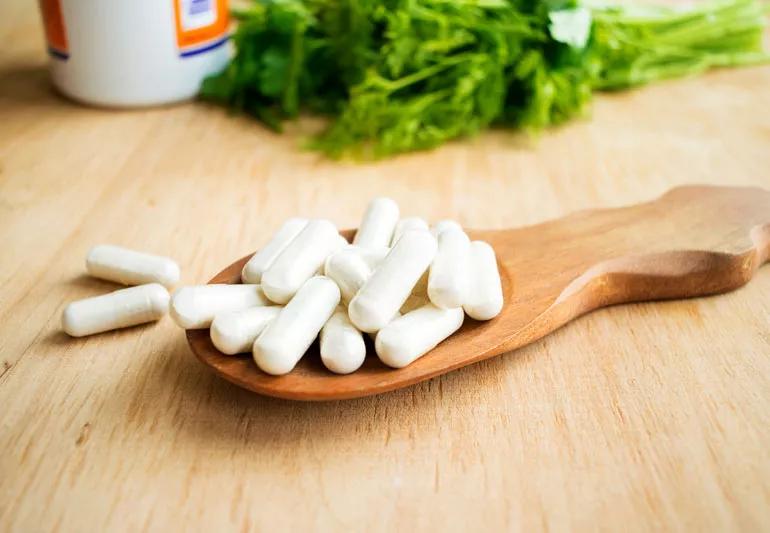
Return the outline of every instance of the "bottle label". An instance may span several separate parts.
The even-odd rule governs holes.
[[[210,51],[221,46],[226,42],[228,37],[227,33],[229,21],[227,5],[227,0],[173,0],[175,8],[175,18],[178,50],[181,57],[189,57]]]
[[[66,60],[69,58],[69,52],[68,43],[61,6],[60,0],[39,0],[49,55],[57,59]]]

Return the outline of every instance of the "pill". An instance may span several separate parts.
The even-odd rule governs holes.
[[[278,256],[268,269],[263,273],[261,285],[266,296],[272,301],[279,304],[286,304],[306,281],[317,273],[329,255],[340,247],[341,243],[337,230],[333,223],[327,220],[311,220]]]
[[[353,245],[346,248],[361,256],[363,259],[372,270],[375,270],[390,251],[390,247],[367,248],[363,248]]]
[[[366,348],[362,334],[350,321],[346,309],[339,306],[332,316],[323,327],[320,334],[320,351],[322,362],[330,371],[340,374],[347,374],[355,371],[363,364],[366,353]]]
[[[408,298],[413,289],[434,258],[437,247],[437,242],[430,232],[420,231],[406,231],[361,288],[349,304],[350,319],[357,328],[366,332],[377,331],[389,323]]]
[[[304,218],[291,218],[286,221],[265,246],[260,249],[251,257],[242,270],[241,277],[243,283],[254,284],[259,284],[263,274],[275,260],[278,256],[300,232],[307,225],[308,220]]]
[[[464,302],[468,281],[468,269],[470,249],[470,240],[464,231],[451,227],[439,233],[437,238],[438,244],[436,255],[430,267],[427,291],[431,302],[438,307],[446,309],[461,307]]]
[[[169,294],[165,287],[157,283],[152,283],[118,290],[107,294],[72,302],[65,308],[62,317],[62,329],[71,336],[79,337],[158,320],[167,312],[169,304]]]
[[[259,307],[252,307],[244,310],[220,313],[216,315],[211,325],[210,336],[213,344],[221,352],[229,355],[250,352],[257,337],[264,329],[277,315],[281,308],[280,306],[263,306]]]
[[[208,328],[216,315],[226,312],[237,311],[253,307],[272,305],[270,301],[264,295],[260,285],[252,284],[211,284],[205,285],[183,287],[174,292],[171,302],[171,316],[178,325],[185,329],[199,329]]]
[[[253,356],[257,366],[265,372],[272,375],[281,375],[290,372],[308,349],[324,325],[333,314],[340,300],[340,292],[335,282],[326,276],[314,276],[305,282],[286,306],[277,315],[257,338],[253,346]]]
[[[473,241],[470,245],[469,278],[465,301],[463,308],[470,317],[479,320],[488,320],[496,316],[502,311],[503,302],[502,286],[494,250],[490,245],[482,241]]]
[[[386,247],[390,245],[394,230],[399,218],[399,209],[397,204],[392,199],[381,197],[372,200],[368,206],[361,223],[354,237],[353,244],[359,246],[366,248],[379,248]]]
[[[406,230],[423,230],[427,231],[429,227],[426,221],[419,217],[407,217],[399,220],[396,225],[391,243],[391,247]]]
[[[366,249],[355,246],[350,246],[336,252],[329,256],[325,262],[324,273],[338,284],[340,289],[342,301],[347,305],[368,278],[379,263],[387,254],[387,249],[383,248],[375,249]]]
[[[439,221],[434,224],[431,230],[434,236],[438,236],[442,232],[447,229],[452,228],[462,230],[462,226],[454,220],[445,219]]]
[[[383,363],[394,368],[401,368],[408,365],[432,349],[460,328],[464,319],[464,314],[462,308],[442,309],[430,303],[396,319],[378,332],[375,342],[376,353]]]
[[[325,275],[332,279],[339,286],[342,301],[347,305],[355,295],[371,274],[373,270],[361,255],[350,249],[343,249],[331,255],[326,261],[324,271]]]
[[[127,285],[137,285],[153,283],[159,283],[167,287],[171,287],[178,283],[180,278],[180,269],[177,263],[169,258],[140,252],[114,245],[97,245],[92,248],[87,255],[86,264],[87,271],[91,276]]]

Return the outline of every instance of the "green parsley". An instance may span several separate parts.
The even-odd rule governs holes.
[[[233,39],[237,53],[225,71],[204,81],[201,97],[253,115],[275,129],[304,110],[330,117],[328,127],[310,142],[312,147],[334,157],[350,154],[362,157],[375,157],[434,147],[454,138],[471,135],[493,124],[536,131],[586,113],[593,91],[622,89],[668,78],[698,74],[710,68],[749,65],[768,60],[762,44],[766,9],[760,0],[716,0],[685,9],[571,0],[252,0],[248,7],[234,13],[239,23]]]

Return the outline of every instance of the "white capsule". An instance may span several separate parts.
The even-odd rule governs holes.
[[[449,228],[438,234],[438,249],[435,257],[430,267],[427,292],[431,302],[440,308],[449,309],[461,307],[464,303],[468,282],[468,271],[470,248],[470,240],[464,232],[455,228]]]
[[[437,222],[432,226],[431,232],[437,237],[441,233],[447,229],[454,228],[462,231],[462,226],[454,220],[446,219]]]
[[[250,352],[257,337],[277,315],[282,307],[278,306],[263,306],[261,307],[254,307],[238,311],[226,312],[217,314],[211,324],[210,336],[213,344],[221,352],[229,355]]]
[[[387,247],[373,248],[363,248],[352,245],[347,248],[360,255],[367,264],[374,271],[391,250]]]
[[[165,287],[157,283],[153,283],[119,290],[103,295],[72,302],[64,310],[62,317],[62,328],[68,334],[74,337],[79,337],[158,320],[167,312],[169,303],[169,294]]]
[[[325,264],[324,273],[336,283],[340,289],[342,301],[347,305],[372,273],[372,269],[362,256],[354,251],[349,249],[343,249],[331,255],[327,260]]]
[[[273,263],[263,274],[261,284],[266,296],[272,301],[279,304],[286,304],[306,281],[317,273],[324,263],[328,256],[339,248],[341,244],[337,230],[333,223],[327,220],[311,220],[305,227],[278,256]]]
[[[407,299],[435,256],[437,245],[435,238],[427,231],[406,231],[351,301],[349,305],[349,313],[352,323],[361,330],[367,332],[377,331],[389,323]]]
[[[322,362],[330,371],[340,374],[346,374],[356,371],[365,361],[366,349],[362,334],[350,321],[346,309],[339,306],[332,316],[323,327],[320,334],[320,351]]]
[[[405,367],[429,351],[460,328],[464,319],[464,314],[462,308],[448,309],[441,309],[431,304],[427,304],[398,318],[379,331],[376,338],[375,347],[378,356],[384,364],[396,368]]]
[[[307,224],[309,220],[302,218],[289,218],[274,235],[268,243],[260,249],[251,257],[242,270],[241,277],[243,283],[254,284],[260,284],[262,276],[279,255],[300,232]]]
[[[378,248],[387,247],[390,245],[394,230],[399,218],[399,209],[396,202],[388,198],[381,197],[374,199],[370,202],[359,227],[354,237],[353,244],[359,246],[367,248]]]
[[[253,347],[253,356],[257,366],[265,372],[272,375],[282,375],[291,371],[307,350],[322,328],[334,312],[340,300],[340,291],[334,281],[325,276],[315,276],[306,281],[291,300],[257,338]]]
[[[185,329],[199,329],[208,328],[216,315],[222,313],[242,310],[258,306],[267,306],[272,304],[264,295],[260,285],[252,284],[211,284],[206,285],[182,287],[173,294],[171,305],[171,316],[178,325]]]
[[[479,320],[490,320],[501,312],[503,305],[503,297],[501,281],[493,248],[484,241],[473,241],[470,246],[469,279],[465,302],[463,308],[470,317]]]
[[[412,230],[423,230],[427,231],[429,227],[426,221],[419,217],[407,217],[399,220],[395,228],[391,243],[391,247],[405,231]]]
[[[87,255],[86,264],[87,271],[91,276],[127,285],[137,285],[153,283],[159,283],[167,287],[171,287],[178,283],[180,278],[180,269],[177,263],[170,258],[144,253],[113,245],[97,245],[92,248]]]

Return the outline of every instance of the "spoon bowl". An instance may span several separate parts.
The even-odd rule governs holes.
[[[505,230],[466,230],[471,239],[488,241],[497,253],[505,304],[499,316],[484,323],[467,318],[461,329],[411,365],[397,370],[380,363],[368,338],[366,362],[356,373],[337,376],[323,367],[316,341],[290,374],[272,377],[260,371],[249,354],[230,356],[220,353],[211,343],[208,330],[187,330],[188,342],[197,358],[219,375],[240,386],[261,394],[295,400],[330,400],[362,397],[401,388],[506,352],[535,341],[581,315],[598,308],[619,303],[703,296],[732,290],[747,283],[770,254],[770,192],[756,188],[690,186],[677,188],[654,201],[623,208],[584,211],[534,226]],[[209,283],[239,283],[241,270],[250,256],[245,256],[222,270]],[[347,230],[342,234],[350,241],[355,230]]]

